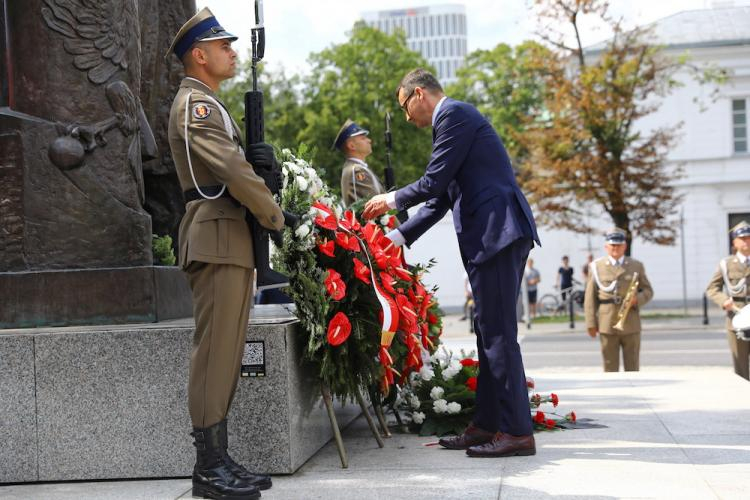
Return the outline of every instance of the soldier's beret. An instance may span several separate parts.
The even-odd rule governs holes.
[[[361,127],[350,119],[347,119],[344,124],[340,129],[335,139],[331,149],[340,149],[344,144],[346,140],[352,137],[360,135],[368,135],[369,131]]]
[[[734,238],[746,236],[750,236],[750,225],[746,221],[742,221],[736,225],[730,230],[730,234],[732,238]]]
[[[605,234],[605,242],[609,244],[613,244],[617,245],[626,243],[626,231],[619,228],[615,227],[608,230]]]
[[[194,44],[201,41],[227,39],[233,42],[237,40],[236,36],[228,32],[221,26],[216,18],[210,10],[206,7],[200,11],[191,18],[183,25],[175,36],[165,56],[168,57],[170,53],[174,52],[180,60],[187,53]]]

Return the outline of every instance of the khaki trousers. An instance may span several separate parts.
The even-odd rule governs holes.
[[[731,320],[727,319],[727,337],[733,360],[734,370],[737,375],[750,380],[750,342],[738,339],[735,333],[732,329]]]
[[[623,335],[613,334],[599,334],[603,359],[604,372],[615,372],[619,371],[619,367],[620,349],[622,348],[624,369],[626,371],[639,371],[640,332],[636,333]]]
[[[201,428],[212,426],[225,418],[229,410],[237,384],[246,338],[251,300],[252,279],[254,270],[233,265],[192,262],[186,270],[192,291],[195,322],[196,326],[191,357],[188,392],[188,405],[193,426]]]

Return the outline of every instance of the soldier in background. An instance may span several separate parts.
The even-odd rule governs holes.
[[[372,196],[386,192],[378,177],[370,169],[365,160],[372,152],[372,140],[368,137],[369,132],[348,118],[339,131],[333,144],[333,148],[340,150],[346,159],[342,167],[341,184],[342,201],[347,208],[360,199],[369,200]]]
[[[738,339],[731,322],[736,310],[741,308],[750,303],[750,298],[747,282],[750,275],[750,263],[748,259],[750,255],[750,224],[743,220],[729,231],[736,253],[722,259],[706,290],[706,295],[727,312],[727,336],[733,360],[735,373],[746,379],[750,379],[750,342]]]
[[[653,292],[642,263],[625,255],[627,247],[625,230],[614,228],[605,234],[605,250],[607,255],[592,262],[589,271],[590,277],[586,286],[584,307],[588,334],[594,339],[599,332],[604,371],[609,372],[619,371],[620,350],[622,350],[625,371],[639,371],[641,326],[639,308],[651,300]],[[614,329],[623,300],[632,281],[634,272],[638,273],[638,290],[632,300],[632,306],[625,321],[623,331]]]
[[[252,240],[246,217],[248,209],[263,227],[279,231],[284,225],[284,216],[262,178],[255,173],[254,167],[271,167],[275,160],[271,146],[261,143],[248,146],[249,164],[243,153],[239,128],[216,95],[220,82],[234,76],[237,56],[230,44],[238,38],[224,31],[208,8],[204,8],[179,30],[169,50],[183,62],[186,76],[181,84],[170,111],[168,137],[179,181],[187,203],[179,232],[179,262],[188,277],[193,296],[195,323],[188,387],[188,405],[198,457],[193,472],[193,496],[204,498],[258,499],[260,490],[272,487],[269,475],[250,473],[227,454],[227,416],[235,393],[246,337],[253,285],[254,263]]]

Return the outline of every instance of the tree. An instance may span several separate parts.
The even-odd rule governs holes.
[[[373,153],[368,159],[368,164],[382,180],[386,154],[384,144],[384,116],[387,110],[392,114],[393,158],[396,183],[402,186],[417,179],[424,171],[431,149],[431,137],[429,131],[416,129],[406,122],[399,108],[395,93],[397,85],[406,73],[418,67],[429,67],[421,55],[407,48],[403,31],[390,36],[361,22],[354,25],[348,41],[311,55],[312,73],[305,79],[304,104],[304,127],[298,135],[298,141],[314,146],[313,161],[315,166],[324,169],[324,181],[337,192],[340,187],[341,165],[344,159],[339,152],[330,150],[336,134],[346,119],[350,118],[368,130],[373,141]]]
[[[601,0],[535,0],[543,19],[551,22],[542,32],[543,38],[558,49],[539,63],[548,69],[544,99],[545,112],[529,119],[526,132],[520,136],[521,146],[529,151],[528,167],[534,169],[524,186],[536,206],[540,222],[548,226],[587,233],[594,229],[587,223],[583,206],[598,206],[608,215],[613,224],[627,231],[629,244],[634,234],[656,244],[672,244],[677,234],[673,220],[680,198],[673,183],[681,174],[679,167],[666,168],[667,153],[674,142],[680,124],[644,131],[636,127],[636,121],[658,110],[661,99],[679,85],[674,74],[686,65],[684,60],[667,57],[658,47],[650,43],[648,29],[623,30],[622,21],[612,19],[607,12],[607,3]],[[579,24],[583,15],[597,15],[611,27],[614,36],[600,49],[584,49],[580,36]],[[567,46],[555,28],[566,25],[575,33],[574,46]]]
[[[514,48],[504,43],[498,44],[493,50],[477,50],[468,55],[462,68],[457,71],[458,80],[447,89],[447,95],[471,103],[490,121],[502,139],[517,168],[524,172],[531,171],[521,167],[528,156],[528,152],[519,140],[528,125],[527,117],[540,114],[544,103],[544,78],[547,72],[545,66],[541,63],[550,57],[550,50],[535,41],[526,41]]]

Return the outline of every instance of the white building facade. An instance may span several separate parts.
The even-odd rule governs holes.
[[[437,76],[443,86],[455,82],[457,69],[462,66],[467,52],[467,28],[465,6],[456,4],[443,5],[365,12],[362,16],[367,25],[378,29],[388,34],[392,34],[398,29],[404,30],[408,47],[412,50],[421,53],[425,59],[437,69]]]
[[[655,290],[653,305],[664,307],[694,306],[700,303],[706,286],[720,258],[729,254],[729,228],[741,220],[750,221],[750,34],[750,7],[731,8],[683,12],[655,22],[655,33],[668,54],[676,56],[687,53],[693,65],[711,64],[728,70],[728,82],[721,86],[717,100],[711,100],[712,86],[701,86],[686,74],[678,75],[683,85],[664,100],[659,110],[638,123],[638,128],[645,132],[657,127],[682,123],[676,146],[669,154],[667,169],[683,168],[683,176],[676,184],[684,199],[681,206],[682,222],[677,218],[678,237],[674,246],[661,246],[647,243],[635,237],[632,256],[644,262],[647,274]],[[463,304],[463,273],[449,215],[415,244],[408,256],[415,261],[422,261],[434,256],[439,262],[428,280],[440,286],[438,298],[450,310]],[[539,231],[543,246],[532,250],[531,256],[542,277],[538,294],[552,293],[562,255],[568,255],[578,280],[582,280],[581,269],[590,251],[595,257],[603,255],[603,238],[601,232],[589,235],[543,228]],[[591,221],[603,231],[611,225],[608,215],[593,208],[590,213]]]

